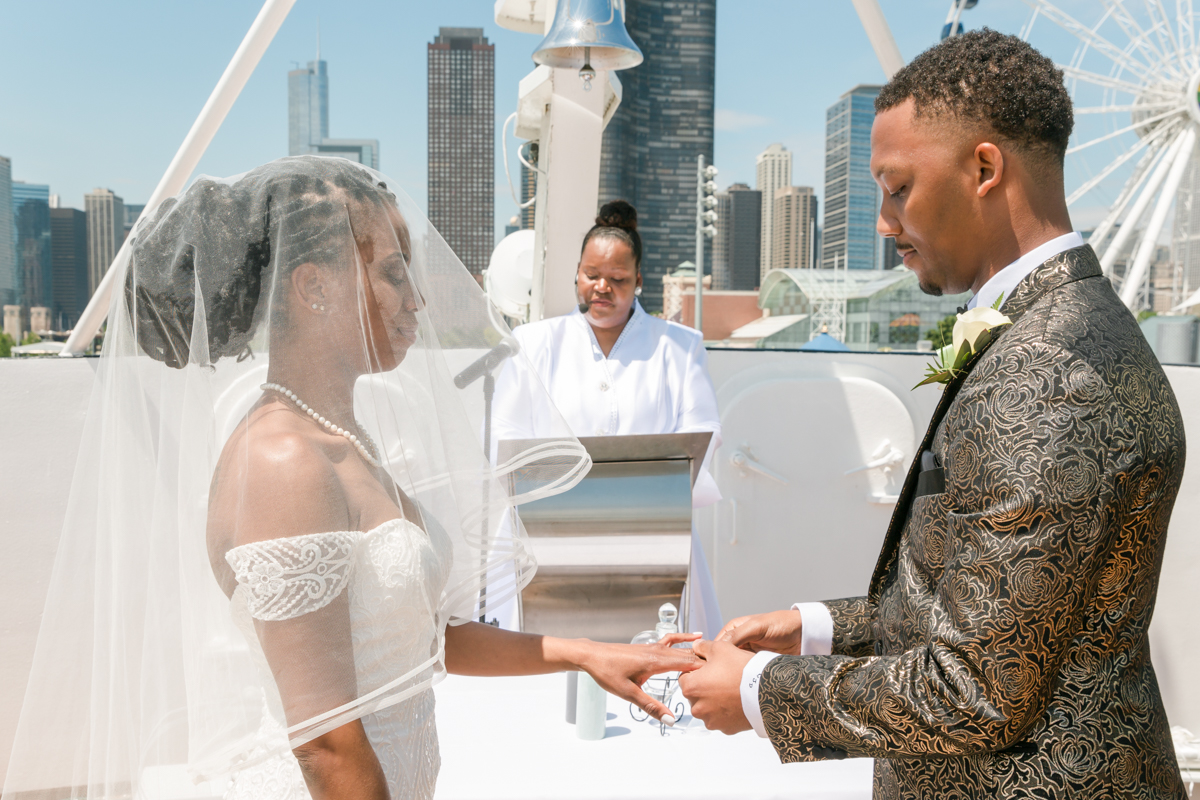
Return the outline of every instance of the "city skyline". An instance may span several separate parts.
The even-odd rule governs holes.
[[[133,201],[145,202],[258,10],[258,2],[218,0],[205,4],[177,4],[167,16],[143,0],[144,13],[101,13],[95,5],[69,0],[48,27],[45,6],[19,4],[6,9],[6,23],[16,33],[0,51],[0,68],[13,78],[0,83],[0,106],[15,112],[0,114],[0,153],[14,160],[14,178],[50,185],[68,207],[83,208],[83,194],[100,184]],[[352,15],[323,0],[294,8],[194,174],[231,176],[287,153],[286,75],[300,54],[312,54],[318,15],[322,32],[322,54],[334,71],[334,131],[368,132],[380,138],[385,173],[426,209],[425,43],[439,25],[476,25],[496,46],[496,133],[516,103],[518,81],[535,67],[530,58],[539,37],[500,29],[491,19],[491,4],[453,0],[428,5],[363,2]],[[822,191],[824,109],[856,83],[882,82],[882,72],[850,3],[802,5],[786,0],[748,0],[745,4],[718,3],[714,152],[721,188],[737,182],[755,185],[755,155],[771,142],[780,141],[795,154],[794,182]],[[936,42],[945,13],[945,0],[880,0],[906,59]],[[1016,34],[1029,12],[1019,4],[983,3],[963,19],[969,29],[989,26]],[[495,231],[518,211],[510,196],[497,147]],[[799,56],[792,43],[797,31],[821,30]],[[103,40],[113,54],[99,63],[83,55]],[[814,69],[833,77],[811,81]],[[128,73],[142,76],[134,83],[122,82]],[[123,86],[118,98],[105,87]],[[510,140],[511,166],[518,166]],[[21,65],[37,62],[32,73]]]

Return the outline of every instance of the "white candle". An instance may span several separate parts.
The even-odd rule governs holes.
[[[593,678],[585,672],[579,672],[576,700],[576,731],[578,738],[586,740],[599,740],[605,738],[607,714],[607,692],[597,684]]]

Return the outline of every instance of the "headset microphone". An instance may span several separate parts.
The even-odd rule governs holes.
[[[578,308],[581,313],[587,313],[590,309],[590,304],[586,302],[581,302],[578,304]]]

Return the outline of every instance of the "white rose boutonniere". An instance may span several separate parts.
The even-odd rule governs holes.
[[[934,359],[926,368],[926,376],[915,388],[932,383],[949,383],[960,371],[973,354],[978,352],[994,338],[995,332],[1013,322],[998,310],[1003,300],[1002,295],[992,307],[971,309],[958,315],[952,333],[952,342],[939,350]]]

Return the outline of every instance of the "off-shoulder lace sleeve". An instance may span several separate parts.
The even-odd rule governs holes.
[[[226,558],[246,596],[247,609],[254,618],[265,621],[279,621],[294,618],[321,609],[337,597],[349,581],[353,567],[353,551],[359,534],[352,532],[329,532],[255,542],[233,548],[227,552]]]

